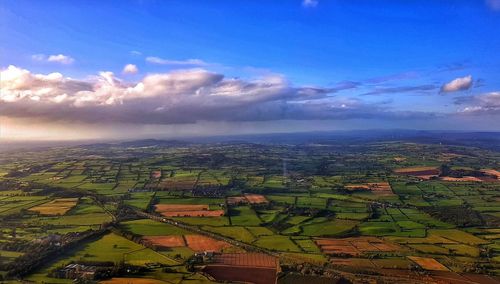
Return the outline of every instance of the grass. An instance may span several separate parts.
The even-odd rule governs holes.
[[[159,222],[148,219],[141,219],[139,220],[128,221],[120,223],[120,227],[124,230],[137,235],[150,236],[173,235],[182,235],[190,233],[175,226],[164,223]]]
[[[440,230],[442,229],[436,230],[430,230],[429,233],[458,242],[466,244],[475,245],[487,244],[489,242],[477,237],[473,235],[457,229],[448,229]]]
[[[297,204],[295,204],[299,207],[305,207],[314,208],[325,209],[327,204],[327,199],[322,198],[318,197],[298,197],[297,200]]]
[[[99,206],[93,203],[93,201],[89,198],[82,198],[80,203],[74,208],[71,210],[71,214],[83,214],[100,213],[104,213],[104,210]]]
[[[297,225],[311,218],[312,217],[304,216],[291,216],[286,219],[286,222],[293,225]]]
[[[300,248],[306,252],[311,253],[320,253],[321,251],[311,239],[294,239],[294,241]]]
[[[255,239],[254,235],[248,231],[245,227],[229,226],[231,227],[217,227],[203,226],[202,229],[216,233],[230,238],[248,243],[252,243]]]
[[[280,212],[280,210],[263,210],[258,212],[260,219],[265,223],[270,223],[274,221],[278,216]]]
[[[254,243],[256,245],[270,250],[290,252],[299,252],[301,251],[299,247],[286,236],[274,235],[272,236],[263,236],[257,239]]]
[[[12,251],[3,250],[0,250],[0,257],[5,258],[16,258],[23,255],[25,253],[20,252]]]
[[[396,222],[398,226],[402,228],[403,229],[413,230],[414,229],[421,229],[425,228],[425,226],[419,223],[412,221],[400,221]]]
[[[269,229],[265,227],[246,227],[247,230],[256,237],[264,236],[268,236],[273,235],[275,234]]]
[[[94,225],[102,224],[106,222],[110,222],[112,220],[111,216],[105,213],[93,213],[91,214],[65,215],[58,217],[44,217],[36,219],[43,224],[60,225]]]
[[[450,253],[449,249],[439,246],[431,244],[413,244],[415,245],[410,245],[408,246],[422,253],[427,254],[442,254],[446,255]]]
[[[475,257],[479,257],[480,253],[480,252],[479,248],[473,246],[462,244],[450,244],[448,245],[444,245],[442,246],[448,249],[449,249],[451,254],[455,254],[460,255]]]
[[[334,216],[338,219],[342,219],[357,220],[364,220],[368,218],[370,214],[366,213],[338,213]]]
[[[398,231],[398,227],[396,226],[394,222],[375,222],[370,221],[362,223],[358,226],[358,228],[359,232],[363,235],[372,236],[385,236],[392,235],[396,232]]]
[[[301,226],[302,230],[302,234],[308,236],[341,236],[347,233],[353,229],[358,223],[357,221],[347,220],[341,220],[338,219],[325,222],[305,225]]]
[[[275,203],[288,204],[295,204],[295,198],[294,196],[282,195],[266,195],[266,198],[271,201],[274,201]]]
[[[231,208],[229,211],[230,218],[231,220],[231,224],[237,226],[259,226],[262,222],[262,221],[257,215],[253,209],[248,206],[241,206],[239,207]]]

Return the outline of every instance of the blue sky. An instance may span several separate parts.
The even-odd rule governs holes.
[[[155,1],[5,1],[0,2],[0,68],[4,69],[0,113],[13,136],[28,137],[29,125],[35,119],[40,122],[38,129],[65,129],[65,123],[78,124],[84,129],[90,129],[97,123],[146,129],[152,125],[164,127],[166,132],[177,124],[190,125],[196,135],[201,123],[224,123],[227,133],[240,128],[243,121],[254,132],[287,131],[304,130],[291,127],[289,121],[310,122],[322,128],[409,128],[448,128],[466,120],[462,127],[476,129],[481,125],[489,125],[485,129],[500,130],[500,126],[490,126],[500,112],[500,51],[500,0],[426,1],[407,0],[356,1]],[[178,75],[175,80],[195,77],[207,83],[181,90],[162,88],[160,92],[132,89],[142,82],[164,86],[176,84],[170,81],[172,72]],[[55,72],[61,74],[60,82],[42,77]],[[31,84],[12,85],[18,75]],[[126,119],[114,113],[126,110],[132,119]],[[153,109],[147,98],[157,98],[158,107]],[[85,119],[97,112],[101,121]],[[129,72],[122,71],[126,64],[135,65]],[[112,85],[105,95],[102,82]],[[244,115],[228,114],[241,109],[246,110]],[[207,79],[203,72],[220,75]],[[188,92],[207,93],[203,98]],[[184,109],[179,115],[171,109]],[[278,110],[282,115],[267,115]],[[352,121],[367,120],[359,125]],[[189,111],[190,119],[182,118]],[[228,113],[215,116],[212,112]],[[48,106],[56,100],[59,105]]]

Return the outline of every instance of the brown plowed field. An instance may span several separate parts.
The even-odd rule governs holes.
[[[247,199],[250,204],[257,204],[264,203],[268,203],[268,201],[263,195],[255,194],[245,194],[245,198]]]
[[[226,265],[211,264],[204,267],[204,272],[209,274],[219,281],[236,282],[248,283],[261,284],[275,284],[277,279],[277,273],[276,268],[257,268],[236,266]]]
[[[500,180],[500,172],[496,170],[492,169],[484,169],[486,170],[481,170],[485,173],[492,176],[495,176],[497,180]]]
[[[369,190],[376,194],[381,195],[391,195],[393,194],[392,189],[389,183],[387,182],[379,182],[375,183],[357,184],[348,185],[344,186],[349,190],[360,190],[358,189],[365,190]]]
[[[200,252],[203,251],[220,251],[225,248],[231,247],[231,245],[223,241],[219,241],[202,235],[185,235],[184,237],[186,241],[188,247],[194,251]]]
[[[460,178],[452,177],[446,177],[447,176],[439,178],[444,181],[461,182],[482,182],[483,180],[479,178],[472,176],[465,176]]]
[[[158,246],[168,248],[177,247],[181,247],[186,246],[185,242],[183,237],[175,235],[176,236],[147,236],[142,238],[145,242]]]
[[[439,169],[438,169],[434,167],[412,167],[408,168],[404,168],[396,169],[393,171],[398,174],[415,176],[423,178],[427,178],[430,176],[435,176],[440,174]]]
[[[227,203],[230,205],[234,205],[242,203],[246,203],[249,201],[243,196],[230,196],[232,197],[227,197]]]
[[[193,189],[194,186],[196,181],[195,179],[185,180],[171,180],[167,179],[169,180],[164,181],[159,184],[159,187],[169,190],[189,190]]]
[[[421,267],[424,269],[429,270],[446,271],[450,271],[446,267],[439,262],[433,258],[420,257],[414,256],[408,256],[409,259],[416,263]]]
[[[326,254],[347,254],[353,256],[357,256],[361,255],[366,252],[388,252],[401,250],[401,247],[399,245],[374,237],[353,237],[349,238],[324,238],[314,239],[319,248]]]
[[[242,266],[257,267],[261,267],[276,268],[278,264],[278,259],[275,257],[260,253],[225,253],[221,254],[215,255],[214,259],[214,263],[223,265]]]

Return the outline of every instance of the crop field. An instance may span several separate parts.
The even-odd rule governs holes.
[[[162,216],[171,217],[219,217],[225,214],[224,210],[209,210],[209,205],[200,205],[178,204],[159,204],[155,206],[156,211],[160,213]]]
[[[357,256],[362,255],[366,253],[373,252],[389,252],[402,251],[402,248],[398,245],[383,240],[378,238],[370,237],[354,237],[352,238],[337,239],[327,238],[329,239],[321,238],[315,239],[316,243],[325,254],[332,255],[346,255]]]
[[[202,252],[205,251],[221,251],[224,249],[231,247],[231,245],[225,242],[216,240],[205,236],[199,235],[185,235],[184,238],[186,242],[187,247],[188,247],[194,251]]]
[[[245,198],[248,202],[248,203],[252,204],[256,204],[267,203],[268,201],[265,197],[265,196],[257,194],[245,194]]]
[[[429,270],[448,271],[448,268],[447,268],[436,260],[432,258],[409,256],[408,258],[413,261],[424,269]]]
[[[201,228],[205,229],[204,230],[216,233],[233,239],[248,243],[251,243],[259,236],[257,232],[244,227],[233,226],[213,227],[205,226]],[[264,232],[264,236],[265,234],[267,232]],[[269,233],[272,235],[272,232]],[[260,228],[262,227],[255,227]]]
[[[146,243],[151,244],[160,247],[168,248],[177,247],[182,247],[187,246],[183,237],[178,235],[174,235],[172,236],[150,236],[144,237],[142,238],[145,244]]]
[[[231,223],[232,225],[241,226],[258,226],[262,222],[261,220],[253,209],[249,207],[245,206],[241,206],[239,207],[231,208],[230,211],[230,217]]]
[[[120,227],[125,231],[136,235],[147,236],[152,236],[175,235],[182,235],[187,233],[187,231],[171,225],[165,223],[161,223],[148,219],[141,219],[137,220],[128,221],[120,223]]]
[[[117,272],[122,266],[143,271],[126,274],[117,273],[101,279],[110,283],[160,281],[164,283],[211,283],[200,271],[203,266],[216,276],[238,274],[254,277],[262,271],[248,269],[245,265],[255,263],[250,254],[257,252],[274,256],[283,268],[301,272],[310,269],[319,275],[327,270],[326,261],[339,270],[348,272],[357,271],[404,278],[417,276],[423,269],[428,277],[436,277],[434,273],[444,273],[440,277],[463,277],[467,274],[496,276],[500,274],[500,154],[494,151],[458,146],[380,141],[376,143],[354,143],[350,145],[322,145],[212,144],[159,147],[112,146],[59,148],[31,153],[0,153],[0,275],[42,283],[71,283],[72,279],[54,278],[55,272],[66,264],[109,265]],[[284,156],[287,160],[285,176],[282,171]],[[39,264],[29,264],[30,259],[41,260]]]
[[[43,204],[32,207],[28,210],[32,211],[37,212],[42,215],[63,215],[70,210],[77,204],[78,200],[77,198],[59,198]]]
[[[438,175],[439,175],[439,171],[440,170],[435,167],[411,167],[407,168],[403,168],[395,169],[394,171],[396,174],[412,176],[418,177],[422,179],[427,180]]]
[[[275,282],[279,260],[275,257],[270,256],[258,253],[225,253],[220,255],[216,255],[211,264],[204,268],[204,272],[208,273],[218,280],[223,281],[234,280],[259,284],[273,283]]]

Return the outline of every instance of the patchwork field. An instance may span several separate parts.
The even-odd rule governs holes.
[[[209,273],[222,281],[259,281],[268,277],[274,281],[280,265],[285,276],[294,270],[296,276],[333,279],[338,271],[366,273],[367,278],[375,274],[388,283],[403,279],[486,279],[500,274],[500,184],[497,180],[500,157],[497,152],[463,146],[393,142],[368,143],[354,141],[350,144],[317,144],[279,145],[232,143],[172,146],[121,146],[117,144],[53,149],[27,153],[0,153],[0,274],[4,278],[29,280],[35,283],[71,283],[73,278],[54,278],[58,269],[70,263],[92,266],[109,265],[114,274],[94,280],[115,283],[159,281],[163,283],[211,283]],[[277,260],[251,256],[256,251],[275,256]],[[283,158],[288,163],[283,175]],[[32,266],[30,260],[41,262]],[[306,279],[304,283],[316,283]]]

